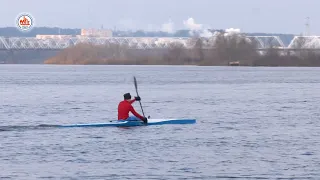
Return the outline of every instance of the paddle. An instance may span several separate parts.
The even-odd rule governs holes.
[[[137,96],[139,96],[140,97],[138,93],[138,87],[136,78],[134,75],[134,83],[136,91]],[[142,106],[141,101],[139,101],[142,112],[144,117],[145,117],[145,116]],[[146,123],[146,122],[145,121],[145,123]]]

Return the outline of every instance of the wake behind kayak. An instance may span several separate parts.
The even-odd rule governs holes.
[[[33,125],[27,126],[28,125],[24,126],[13,125],[11,126],[0,126],[0,132],[3,131],[18,131],[35,130],[41,130],[53,128],[60,127],[59,125],[54,125],[44,124],[40,124],[42,125],[32,126]]]

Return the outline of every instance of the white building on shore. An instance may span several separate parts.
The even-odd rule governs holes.
[[[80,35],[76,35],[77,38],[81,38],[96,37],[113,37],[113,33],[112,30],[106,29],[81,29],[81,33]],[[36,39],[68,39],[76,36],[70,35],[54,35],[38,34],[37,36],[36,34]]]

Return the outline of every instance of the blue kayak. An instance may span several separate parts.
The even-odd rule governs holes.
[[[116,121],[111,121],[103,123],[95,123],[77,124],[59,125],[57,126],[60,127],[67,127],[65,128],[74,127],[105,127],[109,126],[114,127],[119,127],[138,126],[145,126],[145,125],[142,121],[120,121],[114,120]],[[148,119],[148,123],[146,125],[157,125],[174,124],[192,124],[196,123],[196,119]]]

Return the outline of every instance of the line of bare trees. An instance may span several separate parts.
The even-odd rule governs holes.
[[[144,65],[196,65],[219,66],[223,66],[233,64],[247,66],[320,66],[320,55],[315,51],[295,51],[290,53],[271,47],[266,51],[260,52],[256,49],[257,45],[253,42],[249,42],[246,37],[237,35],[225,36],[222,34],[215,37],[215,42],[208,47],[201,38],[196,37],[192,39],[193,47],[190,49],[186,49],[183,44],[177,43],[172,43],[169,48],[163,49],[149,49],[145,50],[133,49],[125,45],[113,44],[98,45],[86,44],[81,44],[65,49],[56,56],[45,61],[46,64],[96,64],[129,65],[133,64]],[[302,47],[304,42],[301,39],[300,46]]]

